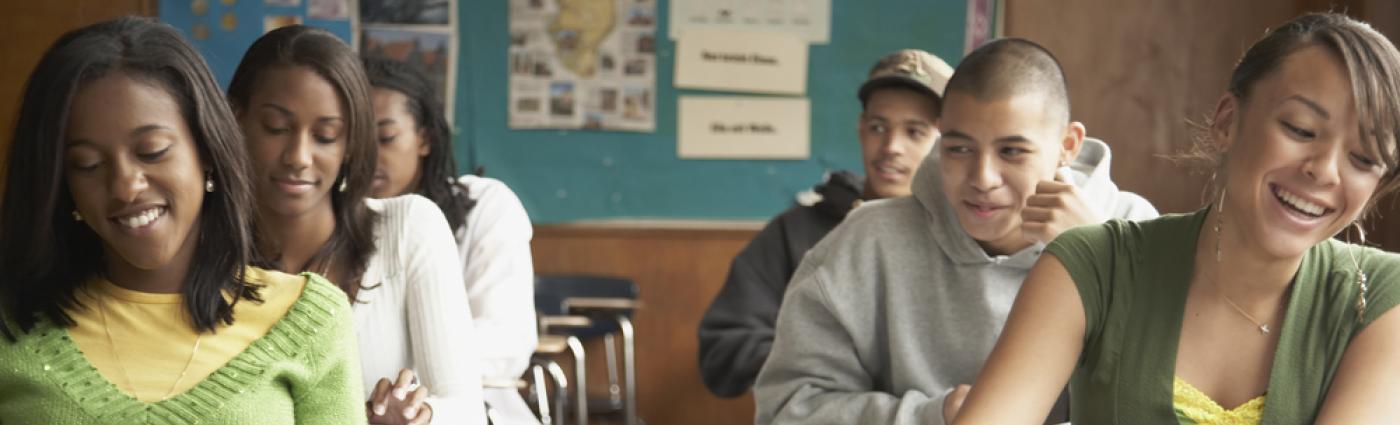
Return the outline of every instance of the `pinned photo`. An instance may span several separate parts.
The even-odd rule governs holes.
[[[549,108],[550,114],[554,116],[570,116],[574,115],[575,104],[574,83],[565,81],[557,81],[550,84],[549,94],[550,92]]]
[[[344,20],[349,19],[350,7],[346,0],[309,0],[307,16],[311,19],[326,20]]]
[[[630,120],[642,120],[649,119],[649,112],[651,109],[651,89],[642,87],[627,87],[623,89],[622,118]]]
[[[371,28],[365,29],[361,38],[361,53],[366,56],[380,56],[404,62],[420,70],[430,80],[439,96],[439,102],[452,98],[448,90],[449,63],[452,50],[450,33],[408,30]]]
[[[627,24],[634,26],[650,26],[655,24],[654,8],[647,6],[639,6],[641,5],[631,7],[627,20]]]
[[[295,25],[298,25],[302,23],[302,17],[299,15],[268,15],[264,17],[264,33],[270,32],[279,28]]]
[[[515,105],[516,112],[539,113],[541,110],[542,103],[539,98],[527,97],[523,97],[516,100]]]
[[[624,66],[623,73],[627,76],[639,76],[647,74],[649,66],[646,58],[633,58],[627,60]]]
[[[445,25],[449,23],[449,19],[452,9],[450,0],[360,0],[360,19],[362,23],[373,24],[377,23],[423,25]]]

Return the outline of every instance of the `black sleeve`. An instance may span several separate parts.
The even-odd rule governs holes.
[[[788,257],[784,227],[781,216],[764,228],[733,260],[727,280],[701,320],[698,334],[700,347],[699,360],[702,378],[711,392],[722,397],[734,397],[746,393],[753,384],[770,351],[774,337],[776,320],[788,279],[796,267]]]

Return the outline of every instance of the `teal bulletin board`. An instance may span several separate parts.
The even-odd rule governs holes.
[[[460,39],[455,100],[455,151],[461,173],[482,167],[486,175],[506,182],[521,198],[534,223],[613,218],[718,219],[767,219],[793,204],[794,195],[818,183],[827,170],[846,169],[862,172],[856,127],[860,106],[855,94],[871,64],[885,54],[904,47],[928,50],[956,66],[963,50],[968,0],[832,0],[830,44],[810,46],[807,95],[811,100],[811,157],[805,160],[678,160],[676,142],[677,96],[708,93],[673,88],[673,43],[668,36],[668,0],[657,0],[655,133],[507,129],[509,0],[458,0]],[[221,84],[226,85],[245,49],[262,34],[264,15],[305,15],[307,0],[294,7],[268,6],[264,0],[208,0],[205,13],[195,16],[191,4],[197,0],[164,0],[160,2],[160,17],[193,37],[195,25],[208,25],[210,38],[193,41],[205,55]],[[351,33],[350,21],[305,20],[306,24],[325,27],[348,41]],[[232,31],[221,28],[220,19],[230,13],[239,21]]]
[[[676,156],[677,96],[704,93],[673,88],[673,43],[668,36],[668,1],[660,1],[657,8],[656,129],[654,133],[541,130],[511,130],[507,128],[508,1],[468,0],[460,10],[461,56],[459,60],[456,122],[459,167],[482,166],[487,176],[503,180],[520,196],[534,223],[606,218],[767,219],[793,204],[794,195],[819,182],[825,171],[839,169],[862,170],[856,132],[860,105],[855,94],[870,66],[882,55],[903,48],[920,48],[932,52],[955,66],[962,53],[967,9],[967,0],[832,0],[831,44],[810,47],[807,94],[811,101],[811,157],[806,160],[681,160]]]
[[[351,25],[349,20],[320,20],[307,18],[308,0],[297,0],[295,6],[275,6],[280,1],[254,0],[160,0],[159,5],[159,16],[161,20],[170,24],[182,31],[204,56],[222,87],[227,87],[232,75],[248,46],[264,33],[264,19],[268,16],[295,16],[301,19],[302,23],[327,29],[347,42],[351,42]],[[200,26],[208,30],[208,37],[203,39],[197,36]],[[230,30],[226,23],[230,19],[233,25]]]

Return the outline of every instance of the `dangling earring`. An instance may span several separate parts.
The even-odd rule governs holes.
[[[78,222],[82,222],[83,221],[83,217],[82,216],[77,210],[73,210],[71,213],[74,220],[74,221]]]
[[[1355,254],[1355,250],[1360,247],[1349,247],[1348,251],[1351,257],[1356,275],[1356,284],[1359,290],[1357,298],[1354,307],[1356,311],[1358,321],[1364,320],[1364,316],[1367,305],[1366,297],[1368,290],[1368,279],[1366,273],[1361,268]],[[1365,245],[1365,232],[1358,220],[1352,223],[1356,227],[1360,240],[1360,245]]]
[[[1218,264],[1222,258],[1220,245],[1222,237],[1221,233],[1221,229],[1223,221],[1223,206],[1226,190],[1227,189],[1222,188],[1219,200],[1216,204],[1217,217],[1214,226],[1214,231],[1216,235],[1215,248],[1215,256]]]
[[[347,189],[347,180],[349,179],[343,178],[340,183],[338,187],[338,191],[344,193]]]
[[[205,191],[208,193],[213,193],[214,191],[214,183],[211,177],[206,176],[206,181],[204,187]]]

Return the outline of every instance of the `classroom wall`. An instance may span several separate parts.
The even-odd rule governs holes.
[[[833,0],[831,43],[810,48],[808,95],[812,100],[812,156],[806,161],[678,160],[676,153],[676,94],[691,93],[672,88],[674,43],[666,37],[657,37],[656,133],[537,130],[519,131],[506,129],[508,12],[506,0],[472,2],[461,10],[462,55],[459,62],[456,124],[459,167],[482,166],[487,176],[503,179],[518,193],[534,223],[549,223],[582,219],[626,217],[767,219],[791,204],[795,194],[818,183],[827,169],[860,169],[860,156],[855,134],[860,106],[854,94],[874,60],[891,51],[911,47],[929,50],[955,65],[962,52],[966,0]],[[669,1],[658,0],[658,34],[668,34]]]
[[[1208,0],[1159,0],[1128,2],[1105,0],[1061,0],[1053,2],[1030,0],[1006,0],[1005,34],[1024,37],[1043,44],[1058,56],[1068,76],[1074,118],[1085,123],[1089,135],[1107,140],[1114,152],[1112,176],[1121,188],[1142,194],[1163,212],[1189,212],[1204,206],[1203,191],[1209,176],[1192,174],[1162,157],[1182,152],[1197,134],[1193,123],[1201,123],[1223,94],[1231,70],[1241,54],[1270,28],[1302,13],[1314,11],[1342,11],[1369,22],[1394,42],[1400,33],[1400,6],[1388,0],[1244,0],[1223,2]],[[1378,215],[1367,220],[1369,243],[1393,251],[1400,250],[1400,215],[1395,214],[1400,197],[1379,202]]]
[[[1149,1],[1065,0],[1050,2],[1031,0],[1007,0],[1005,35],[1028,38],[1044,45],[1059,57],[1069,82],[1073,118],[1086,124],[1088,135],[1106,140],[1113,150],[1112,177],[1122,189],[1140,193],[1164,212],[1190,212],[1204,205],[1202,197],[1207,175],[1190,175],[1161,156],[1182,152],[1196,135],[1192,123],[1212,112],[1241,53],[1270,27],[1294,16],[1295,5],[1290,2],[1267,0],[1216,1],[1212,0]]]

